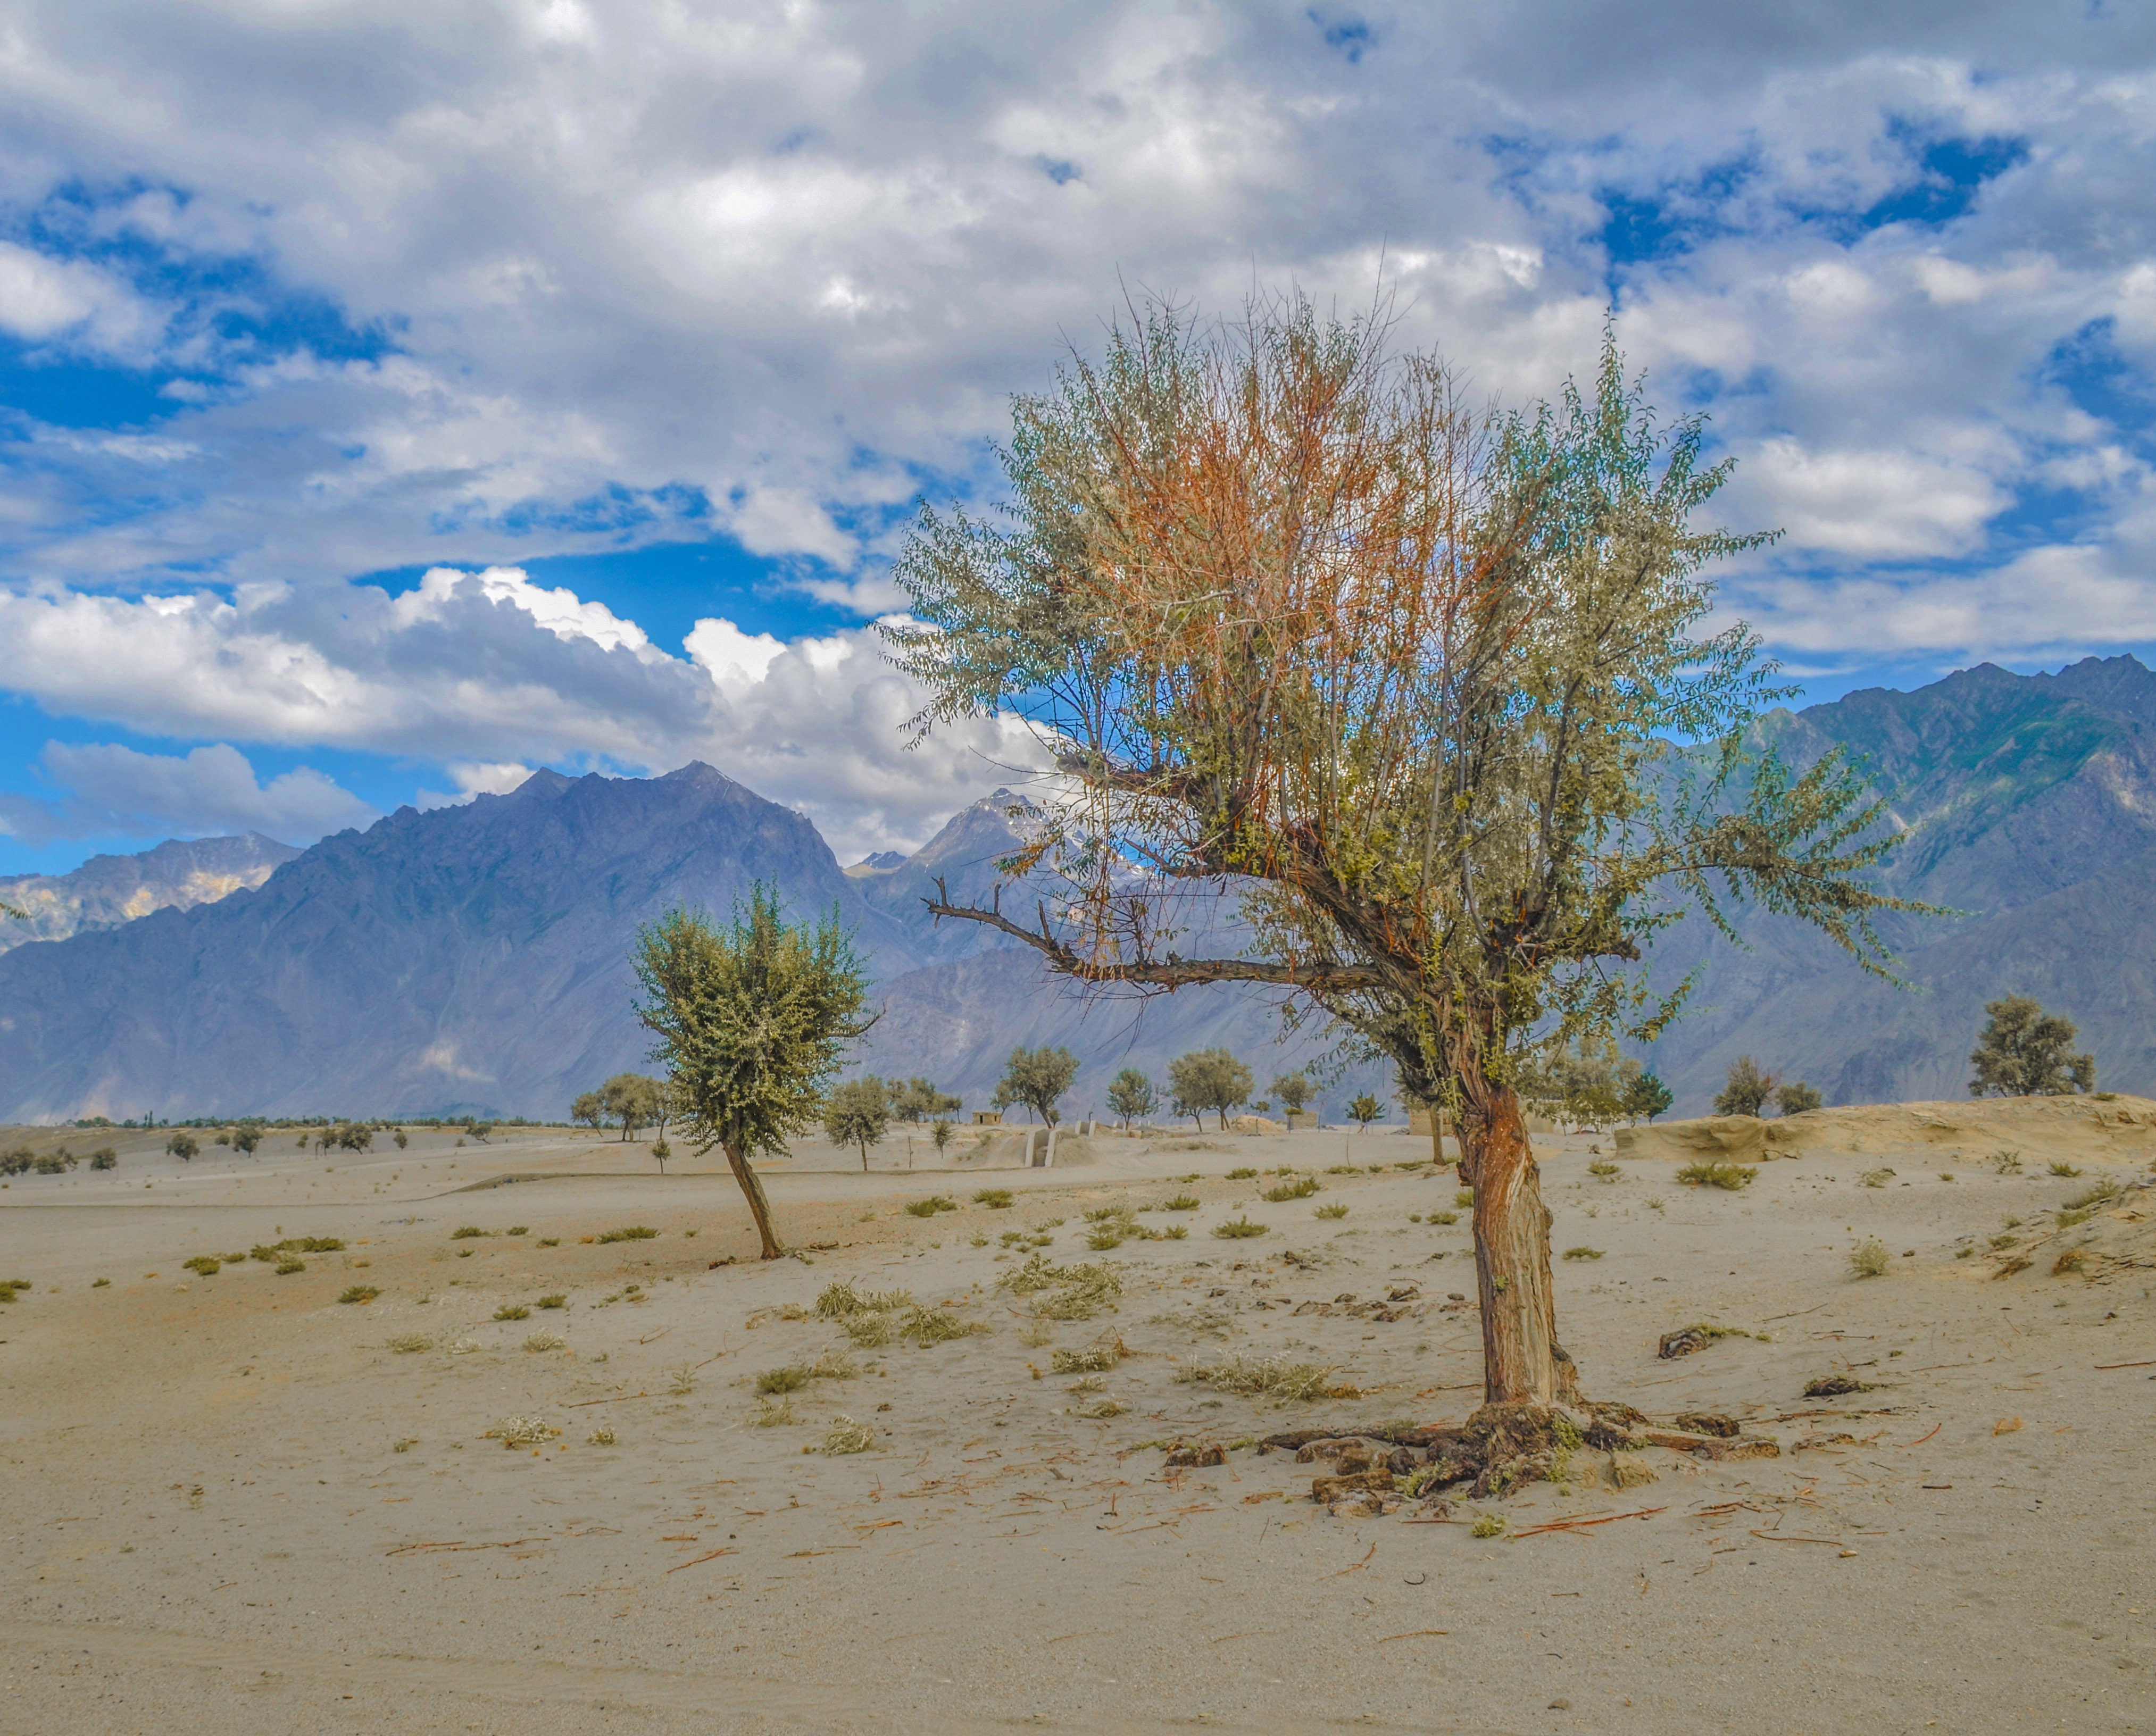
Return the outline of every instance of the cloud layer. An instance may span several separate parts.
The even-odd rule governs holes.
[[[993,733],[921,759],[894,746],[911,699],[857,632],[766,640],[711,624],[678,656],[604,607],[508,571],[537,555],[728,535],[811,597],[864,617],[895,604],[878,560],[916,491],[979,492],[1009,392],[1040,385],[1060,341],[1087,346],[1127,283],[1229,306],[1255,279],[1363,305],[1382,279],[1397,294],[1403,341],[1440,343],[1489,391],[1537,393],[1588,362],[1605,307],[1667,409],[1706,408],[1740,467],[1728,516],[1789,535],[1732,576],[1727,597],[1784,653],[1818,668],[1896,658],[2033,658],[2156,641],[2150,428],[2156,412],[2156,23],[2145,9],[2036,3],[1743,8],[1682,0],[1645,15],[1568,0],[1520,7],[711,5],[661,8],[572,0],[267,9],[244,1],[19,0],[0,75],[0,330],[29,386],[72,370],[136,391],[110,415],[21,412],[0,422],[0,630],[27,635],[8,683],[54,709],[191,740],[358,747],[443,767],[444,799],[542,759],[660,769],[696,752],[855,837],[905,836],[979,787]],[[395,597],[351,576],[426,563],[492,571]]]

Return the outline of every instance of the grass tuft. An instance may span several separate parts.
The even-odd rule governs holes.
[[[2082,1173],[2079,1168],[2064,1161],[2052,1161],[2047,1166],[2048,1173],[2055,1177],[2076,1178]]]
[[[1164,1202],[1162,1209],[1171,1211],[1183,1212],[1199,1209],[1203,1202],[1199,1198],[1183,1192]]]
[[[377,1298],[380,1293],[378,1289],[370,1285],[358,1284],[347,1288],[336,1298],[339,1303],[344,1304],[366,1304]]]
[[[1876,1236],[1866,1238],[1851,1251],[1848,1260],[1855,1274],[1861,1278],[1876,1278],[1885,1274],[1891,1267],[1891,1255],[1885,1244]]]
[[[605,1244],[654,1238],[660,1233],[654,1228],[644,1226],[629,1226],[603,1232],[596,1237],[598,1243]]]
[[[994,1209],[1009,1209],[1014,1204],[1014,1196],[1011,1190],[998,1188],[985,1188],[977,1191],[973,1196],[974,1203]]]
[[[527,1352],[537,1353],[555,1351],[567,1349],[567,1340],[558,1334],[550,1332],[540,1332],[528,1335],[522,1347]]]
[[[1676,1172],[1676,1179],[1685,1185],[1710,1186],[1727,1191],[1738,1191],[1748,1185],[1757,1175],[1757,1167],[1744,1166],[1724,1160],[1704,1160],[1683,1166]]]
[[[601,1426],[593,1430],[588,1436],[588,1444],[600,1447],[612,1447],[618,1443],[615,1431],[610,1426]]]
[[[1254,1179],[1260,1174],[1256,1167],[1241,1166],[1229,1169],[1226,1173],[1226,1180],[1240,1180]]]
[[[823,1450],[829,1456],[844,1456],[866,1452],[875,1444],[873,1429],[842,1413],[834,1420],[825,1436]]]
[[[1567,1261],[1589,1261],[1598,1260],[1604,1257],[1604,1251],[1597,1250],[1589,1247],[1582,1246],[1567,1249],[1562,1257]]]
[[[980,1322],[962,1322],[947,1312],[916,1307],[910,1311],[895,1329],[896,1336],[924,1349],[960,1338],[987,1333],[991,1329]]]
[[[481,1226],[467,1225],[458,1227],[451,1232],[450,1239],[454,1240],[484,1237],[487,1233]]]
[[[1224,1221],[1214,1226],[1210,1234],[1220,1239],[1237,1239],[1259,1237],[1268,1233],[1269,1226],[1248,1220],[1245,1216]]]
[[[1051,1355],[1051,1371],[1057,1375],[1096,1373],[1111,1370],[1118,1361],[1132,1354],[1117,1334],[1106,1334],[1091,1346],[1078,1349],[1057,1349]]]
[[[1474,1191],[1469,1187],[1456,1191],[1454,1199],[1454,1205],[1458,1208],[1463,1210],[1471,1209],[1475,1202]]]
[[[541,1445],[562,1431],[540,1417],[518,1415],[504,1418],[482,1437],[500,1439],[506,1449]]]
[[[937,1195],[924,1200],[906,1203],[903,1208],[907,1214],[918,1217],[927,1218],[944,1211],[956,1211],[958,1208],[957,1203]]]
[[[565,1309],[567,1305],[567,1299],[565,1294],[557,1293],[543,1296],[536,1299],[536,1306],[540,1309],[549,1310]]]
[[[493,1317],[496,1321],[516,1321],[529,1319],[531,1310],[522,1304],[505,1303],[495,1311]]]
[[[1346,1204],[1335,1202],[1314,1208],[1314,1216],[1322,1219],[1335,1220],[1343,1218],[1348,1215],[1350,1208]]]
[[[1314,1175],[1302,1175],[1264,1191],[1261,1196],[1270,1203],[1281,1203],[1312,1196],[1321,1191],[1321,1185]]]
[[[1607,1181],[1614,1180],[1620,1173],[1620,1166],[1613,1162],[1598,1161],[1589,1165],[1589,1173]]]

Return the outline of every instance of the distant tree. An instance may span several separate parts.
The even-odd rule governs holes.
[[[1141,1120],[1152,1114],[1158,1105],[1154,1088],[1147,1075],[1137,1068],[1125,1068],[1116,1075],[1107,1086],[1107,1101],[1111,1111],[1121,1118],[1127,1130],[1135,1120]]]
[[[1301,1114],[1315,1093],[1315,1088],[1305,1073],[1299,1071],[1276,1077],[1269,1087],[1272,1096],[1279,1099],[1291,1114]]]
[[[200,1151],[199,1145],[191,1134],[184,1130],[173,1132],[167,1141],[165,1149],[169,1154],[177,1156],[183,1161],[190,1161]]]
[[[1759,1116],[1777,1088],[1778,1082],[1773,1076],[1762,1073],[1753,1057],[1748,1055],[1738,1057],[1729,1068],[1724,1089],[1713,1099],[1714,1113],[1722,1115]]]
[[[1779,1114],[1785,1117],[1801,1114],[1823,1107],[1824,1100],[1822,1094],[1806,1083],[1799,1081],[1779,1086],[1774,1096]]]
[[[607,1109],[602,1093],[598,1091],[587,1091],[573,1098],[570,1111],[572,1122],[586,1124],[595,1131],[603,1125],[607,1117]]]
[[[665,1164],[673,1154],[669,1142],[662,1135],[654,1140],[650,1149],[652,1156],[658,1164],[663,1175],[665,1172]]]
[[[495,1124],[490,1121],[484,1121],[475,1119],[469,1119],[463,1124],[465,1130],[469,1136],[482,1144],[489,1143]]]
[[[334,1148],[357,1152],[371,1150],[373,1129],[364,1124],[339,1123],[322,1134],[321,1143],[324,1151]]]
[[[1358,1131],[1366,1131],[1368,1125],[1382,1114],[1383,1107],[1379,1101],[1369,1093],[1364,1092],[1350,1101],[1347,1107],[1348,1116],[1358,1123]]]
[[[932,1081],[916,1076],[901,1084],[893,1080],[888,1087],[891,1117],[896,1120],[917,1124],[955,1113],[963,1105],[961,1098],[942,1093]]]
[[[1229,1110],[1247,1102],[1255,1083],[1250,1068],[1224,1047],[1191,1052],[1169,1063],[1169,1080],[1178,1114],[1191,1114],[1202,1128],[1201,1111],[1210,1109],[1217,1112],[1224,1131]]]
[[[1014,1049],[992,1101],[998,1109],[1019,1104],[1051,1126],[1060,1120],[1055,1102],[1072,1086],[1080,1063],[1067,1048],[1043,1047],[1030,1051],[1022,1047]]]
[[[836,1145],[855,1144],[860,1150],[864,1173],[868,1171],[867,1146],[881,1142],[891,1121],[888,1090],[882,1079],[871,1076],[839,1084],[830,1093],[824,1108],[823,1124],[828,1137]]]
[[[1625,1093],[1623,1108],[1627,1117],[1635,1121],[1643,1119],[1651,1124],[1655,1118],[1669,1109],[1674,1101],[1673,1095],[1654,1073],[1643,1071],[1630,1081]]]
[[[2061,1095],[2094,1092],[2096,1069],[2092,1054],[2071,1049],[2078,1029],[2069,1019],[2046,1014],[2035,998],[2008,996],[1985,1005],[1989,1020],[1969,1059],[1976,1072],[1969,1086],[1971,1096]]]
[[[261,1129],[252,1124],[242,1124],[233,1130],[231,1139],[232,1146],[237,1152],[251,1156],[258,1149],[261,1138]]]
[[[89,1161],[91,1170],[110,1170],[116,1167],[117,1154],[113,1147],[100,1147],[90,1154]]]
[[[638,1129],[660,1122],[665,1109],[665,1087],[662,1080],[627,1072],[613,1076],[600,1088],[599,1094],[606,1117],[620,1123],[624,1142],[634,1138]]]
[[[948,1119],[939,1119],[932,1124],[931,1134],[940,1158],[945,1153],[953,1134],[953,1124]]]
[[[722,1149],[757,1221],[764,1259],[781,1257],[765,1194],[750,1162],[757,1153],[785,1155],[787,1139],[812,1124],[821,1108],[821,1085],[837,1068],[844,1050],[874,1023],[860,1016],[866,999],[866,971],[834,909],[817,924],[789,924],[782,919],[776,888],[759,884],[722,930],[701,913],[676,910],[641,930],[633,958],[644,996],[637,1015],[658,1039],[654,1053],[672,1080],[679,1113],[701,1153]]]
[[[399,1128],[393,1132],[393,1140],[398,1150],[403,1150],[408,1148],[409,1141],[404,1129]]]

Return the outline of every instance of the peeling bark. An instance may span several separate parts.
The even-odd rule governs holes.
[[[1486,1404],[1578,1404],[1577,1371],[1557,1342],[1549,1236],[1552,1216],[1541,1201],[1539,1176],[1517,1095],[1508,1086],[1486,1083],[1460,1119],[1461,1177],[1475,1191],[1473,1223],[1485,1354]]]

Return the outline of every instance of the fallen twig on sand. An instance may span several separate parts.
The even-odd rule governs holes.
[[[1419,1630],[1383,1637],[1375,1643],[1389,1643],[1394,1641],[1411,1637],[1427,1636],[1442,1636],[1449,1635],[1450,1630]]]
[[[2156,1366],[2156,1360],[2150,1360],[2109,1365],[2093,1365],[2097,1371],[2106,1371],[2122,1369]]]
[[[1845,1547],[1841,1539],[1822,1539],[1804,1535],[1782,1535],[1753,1528],[1748,1534],[1763,1540],[1788,1543],[1804,1543],[1824,1544],[1838,1548]]]
[[[1934,1426],[1933,1429],[1922,1436],[1907,1445],[1902,1450],[1908,1450],[1928,1441],[1941,1431],[1943,1426],[1943,1421]]]
[[[513,1548],[532,1543],[552,1540],[545,1537],[535,1537],[495,1543],[475,1542],[458,1540],[417,1542],[393,1548],[387,1553],[392,1557],[412,1552],[476,1550],[491,1548]]]
[[[625,1401],[648,1397],[648,1393],[641,1391],[634,1395],[618,1395],[583,1401],[576,1401],[564,1408],[581,1408],[607,1402]]]
[[[1525,1538],[1556,1532],[1581,1529],[1615,1522],[1623,1518],[1645,1518],[1668,1509],[1663,1507],[1599,1516],[1556,1520],[1512,1533],[1511,1540],[1516,1542]]]
[[[739,1553],[737,1549],[722,1547],[665,1570],[665,1574],[669,1575],[719,1557]]]
[[[1335,1573],[1321,1576],[1321,1581],[1332,1578],[1343,1576],[1348,1573],[1364,1570],[1376,1553],[1378,1545],[1373,1542],[1366,1555],[1360,1560]]]

